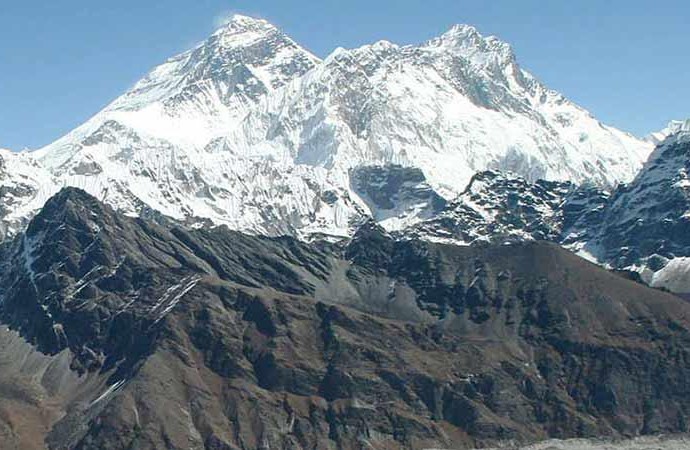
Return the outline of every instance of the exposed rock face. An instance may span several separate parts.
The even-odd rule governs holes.
[[[291,238],[252,237],[222,229],[194,230],[120,216],[80,190],[69,189],[52,198],[23,235],[3,245],[0,318],[45,353],[68,360],[74,376],[92,377],[101,389],[83,389],[82,408],[61,393],[53,398],[67,415],[48,417],[40,430],[50,447],[89,449],[201,448],[224,449],[287,448],[445,448],[489,444],[508,439],[524,441],[549,437],[610,436],[685,431],[690,413],[690,346],[690,305],[681,299],[609,273],[552,244],[532,243],[459,247],[412,240],[398,241],[373,223],[365,224],[348,244],[302,243]],[[23,434],[13,421],[0,416],[4,428]],[[9,405],[2,395],[0,407]]]
[[[578,186],[572,183],[541,180],[531,182],[514,174],[494,171],[484,171],[474,175],[466,190],[454,201],[432,218],[413,225],[398,234],[403,238],[416,238],[464,245],[480,242],[490,242],[499,243],[508,241],[545,240],[556,242],[577,250],[596,235],[601,225],[610,194],[592,185]]]
[[[351,170],[350,177],[353,190],[368,206],[371,218],[388,230],[398,230],[422,220],[431,218],[443,210],[447,202],[428,183],[422,171],[418,168],[391,165],[387,166],[362,166]]]
[[[667,287],[677,292],[690,292],[690,237],[690,180],[687,175],[690,170],[690,132],[683,131],[669,137],[656,149],[643,169],[633,182],[616,190],[607,206],[596,236],[587,242],[586,247],[602,261],[614,267],[639,270],[646,281],[653,285]]]
[[[462,244],[484,241],[498,243],[506,241],[535,240],[553,241],[591,260],[616,270],[636,272],[641,280],[655,287],[665,288],[681,294],[690,292],[690,182],[690,133],[680,127],[677,133],[669,136],[659,145],[637,177],[629,184],[619,186],[610,193],[591,185],[577,186],[573,184],[543,181],[531,182],[519,176],[493,171],[480,172],[474,176],[465,192],[434,217],[413,225],[402,231],[399,236]]]
[[[533,183],[515,175],[502,173],[495,171],[485,171],[474,175],[465,191],[443,211],[427,221],[414,225],[404,232],[408,235],[435,240],[444,240],[455,243],[471,243],[479,241],[493,241],[534,239],[543,240],[558,240],[564,223],[561,207],[567,196],[577,190],[573,183],[563,183],[540,180]]]

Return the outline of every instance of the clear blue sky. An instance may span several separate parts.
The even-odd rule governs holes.
[[[421,42],[443,32],[456,22],[473,24],[484,34],[494,34],[513,44],[521,65],[549,85],[587,108],[603,121],[640,135],[662,127],[669,119],[690,117],[690,0],[651,1],[647,0],[472,0],[395,0],[303,1],[138,0],[93,1],[81,0],[0,0],[0,146],[15,149],[41,147],[83,122],[159,63],[207,37],[221,18],[235,12],[267,18],[320,57],[338,46],[352,47],[382,39],[402,44]]]

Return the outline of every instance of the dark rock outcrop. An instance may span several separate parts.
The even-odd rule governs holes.
[[[49,357],[69,362],[69,372],[95,381],[79,395],[52,396],[62,409],[34,428],[51,448],[105,449],[194,448],[222,449],[299,448],[442,448],[492,444],[503,440],[530,441],[547,437],[619,436],[686,431],[690,409],[690,303],[603,270],[552,244],[538,242],[458,247],[413,240],[397,241],[372,224],[365,225],[348,245],[308,244],[287,238],[250,237],[223,229],[191,230],[123,217],[79,190],[69,189],[52,198],[23,235],[2,247],[0,318]],[[21,439],[28,428],[0,414],[0,423]],[[25,407],[24,424],[38,423],[38,412]],[[0,411],[10,407],[6,396],[0,397]],[[84,386],[71,381],[63,386]]]

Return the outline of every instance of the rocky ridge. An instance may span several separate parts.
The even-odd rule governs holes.
[[[348,244],[306,243],[293,239],[250,236],[224,229],[198,230],[123,216],[81,190],[66,189],[49,201],[23,234],[2,245],[0,320],[49,357],[45,365],[68,386],[79,376],[79,396],[70,396],[39,379],[27,379],[28,394],[7,394],[14,384],[1,384],[0,410],[22,411],[22,424],[1,415],[3,447],[38,439],[38,429],[50,448],[397,448],[446,448],[558,437],[616,436],[685,431],[690,404],[687,390],[690,305],[681,299],[612,274],[552,244],[532,242],[461,247],[415,240],[398,241],[373,222],[363,224]],[[30,407],[33,389],[48,389],[57,415],[42,418]],[[2,344],[9,361],[21,361],[22,346]]]

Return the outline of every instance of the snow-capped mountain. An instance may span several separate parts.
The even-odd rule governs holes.
[[[685,120],[674,120],[670,122],[666,127],[661,130],[651,133],[644,138],[646,141],[651,142],[655,145],[662,143],[666,138],[672,135],[682,132],[686,132],[690,131],[690,118]]]
[[[202,149],[215,139],[224,135],[264,97],[316,66],[319,60],[266,21],[237,16],[195,48],[172,58],[154,69],[133,87],[82,126],[38,152],[38,156],[54,169],[68,170],[64,165],[85,148],[114,143],[125,144],[127,133],[134,133],[138,136],[158,139],[180,147]]]
[[[0,149],[0,241],[7,235],[12,235],[23,228],[36,211],[41,208],[48,198],[59,189],[57,182],[48,171],[38,164],[31,154],[25,152],[17,153],[4,149]]]
[[[651,150],[651,144],[643,144],[631,136],[600,124],[590,114],[544,86],[519,66],[510,46],[494,37],[484,38],[471,26],[456,26],[442,36],[421,45],[400,47],[384,41],[352,50],[338,49],[320,65],[287,87],[264,108],[253,111],[229,138],[231,148],[255,154],[269,147],[277,158],[286,156],[296,162],[344,173],[344,169],[364,164],[399,164],[421,168],[431,185],[443,196],[450,199],[461,193],[475,172],[487,169],[510,170],[532,180],[541,178],[612,185],[632,179]]]
[[[614,267],[639,271],[645,281],[654,286],[668,288],[676,292],[690,292],[690,126],[690,121],[675,122],[678,126],[655,150],[638,176],[628,185],[617,189],[608,204],[596,237],[588,241],[585,247],[601,262]]]
[[[351,234],[354,226],[370,215],[394,230],[424,219],[443,201],[451,201],[461,194],[475,172],[488,169],[509,170],[531,181],[541,178],[610,186],[633,178],[652,149],[652,144],[602,124],[584,110],[548,88],[519,66],[510,46],[494,37],[483,37],[473,27],[457,25],[440,37],[412,47],[380,42],[352,50],[338,49],[322,62],[267,21],[237,15],[196,48],[167,60],[89,121],[57,141],[31,154],[4,154],[5,163],[38,168],[24,182],[30,187],[12,195],[12,212],[4,212],[3,220],[10,235],[60,186],[77,186],[132,216],[150,209],[193,225],[208,222],[254,233],[308,236],[315,233],[342,236]],[[376,186],[363,186],[362,179],[385,184],[394,204],[374,202],[364,194]],[[381,175],[401,174],[391,166],[417,169],[410,184],[381,179]],[[375,177],[355,178],[365,167],[383,168]],[[390,191],[391,187],[407,190],[422,182],[426,194]]]
[[[469,245],[481,242],[512,242],[528,240],[546,240],[558,242],[590,259],[594,259],[581,249],[594,235],[601,223],[605,207],[609,199],[609,194],[593,185],[577,185],[571,182],[560,182],[541,180],[532,182],[515,174],[495,171],[483,171],[474,175],[465,191],[444,209],[433,217],[415,224],[402,231],[399,236],[405,239],[413,238],[464,245]]]
[[[529,181],[516,175],[491,171],[476,174],[463,194],[436,215],[404,230],[402,237],[465,244],[488,241],[552,240],[590,260],[610,268],[639,273],[641,280],[651,285],[680,293],[690,293],[690,129],[684,129],[681,122],[675,122],[680,125],[655,150],[637,177],[628,184],[620,185],[610,193],[591,185],[578,185],[568,182]]]

